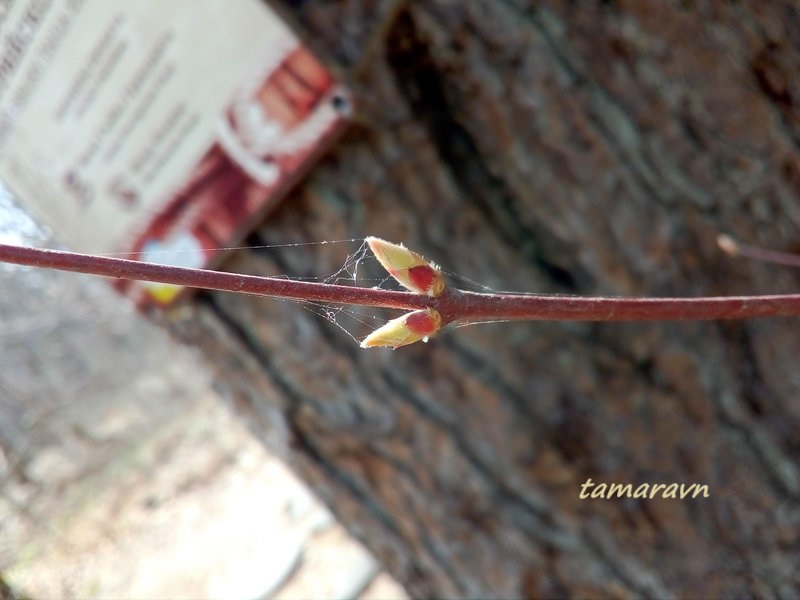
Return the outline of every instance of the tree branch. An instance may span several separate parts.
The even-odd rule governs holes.
[[[446,290],[437,298],[415,293],[300,281],[163,265],[118,258],[89,255],[55,250],[0,244],[0,261],[23,265],[86,273],[116,278],[160,282],[195,288],[210,289],[290,299],[413,310],[432,308],[441,313],[442,325],[456,321],[523,320],[641,321],[735,319],[800,315],[800,294],[781,295],[690,298],[639,298],[552,296],[529,294],[476,293],[457,290]]]

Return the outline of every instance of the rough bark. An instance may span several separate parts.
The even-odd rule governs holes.
[[[496,324],[457,329],[431,342],[396,351],[363,351],[324,320],[291,304],[222,293],[198,296],[191,316],[172,327],[202,349],[216,367],[220,383],[267,444],[280,450],[352,532],[364,541],[414,596],[469,597],[795,596],[800,586],[800,403],[796,358],[800,353],[800,329],[795,319],[669,324]],[[800,273],[725,259],[713,245],[719,231],[780,250],[796,246],[800,227],[800,13],[793,2],[592,2],[497,0],[394,2],[308,0],[283,5],[322,53],[342,65],[359,102],[357,123],[312,174],[261,227],[250,242],[275,243],[347,238],[372,234],[403,242],[448,268],[499,289],[618,295],[714,295],[797,291]],[[314,246],[304,259],[296,249],[241,252],[226,265],[231,270],[321,275],[336,270],[345,257],[332,246]],[[710,498],[580,500],[580,485],[590,477],[594,482],[707,484]]]

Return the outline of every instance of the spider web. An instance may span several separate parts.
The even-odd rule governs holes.
[[[247,247],[251,249],[267,249],[335,244],[344,244],[352,248],[338,270],[327,275],[317,276],[275,275],[289,279],[337,285],[398,290],[403,289],[394,279],[385,272],[371,252],[363,238],[356,239],[301,243],[279,244]],[[279,299],[294,303],[328,321],[358,344],[366,336],[389,320],[399,315],[402,311],[377,307],[333,304],[315,301],[290,299]]]
[[[270,277],[292,280],[360,287],[400,290],[404,289],[386,272],[373,255],[363,238],[312,242],[264,244],[217,248],[213,249],[219,251],[250,251],[267,252],[278,249],[290,249],[300,251],[304,248],[326,245],[343,246],[348,249],[345,260],[336,271],[325,275],[299,275],[292,273],[269,274]],[[358,344],[366,336],[389,320],[400,315],[402,311],[377,307],[333,304],[315,301],[264,296],[264,301],[278,301],[291,302],[330,322]],[[203,252],[203,249],[177,250],[150,251],[148,255],[164,254],[166,258],[171,255],[188,252]],[[125,253],[106,253],[101,255],[127,258],[136,258],[144,252],[129,252]],[[304,265],[315,262],[311,259],[303,261]]]
[[[359,287],[406,291],[393,277],[389,276],[374,256],[363,238],[352,239],[248,245],[213,249],[224,251],[255,251],[268,253],[282,248],[281,257],[273,256],[273,263],[284,264],[297,262],[305,268],[309,263],[313,264],[316,260],[288,254],[284,250],[302,252],[303,248],[328,245],[344,247],[347,255],[338,270],[324,275],[300,275],[293,273],[281,273],[268,275],[275,278]],[[313,301],[265,296],[264,301],[280,301],[291,302],[328,321],[357,343],[373,331],[390,320],[402,314],[402,310],[352,305],[342,305]],[[453,271],[442,271],[450,287],[480,293],[498,293],[498,291]],[[448,324],[443,331],[477,324],[508,322],[503,319],[485,319],[481,320],[463,320]],[[144,252],[132,253],[107,253],[102,255],[135,258]],[[190,252],[203,252],[203,250],[172,250],[156,251],[168,255]],[[521,294],[524,292],[503,291],[502,294]]]

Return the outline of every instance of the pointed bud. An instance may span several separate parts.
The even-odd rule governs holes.
[[[391,243],[376,237],[367,237],[366,241],[375,256],[384,268],[402,285],[413,292],[420,294],[426,294],[434,297],[440,295],[444,290],[445,284],[444,279],[439,269],[436,265],[425,260],[422,256],[400,245]]]
[[[725,234],[721,234],[717,236],[717,243],[719,248],[724,252],[731,256],[735,257],[740,254],[740,247],[738,243],[730,236]]]
[[[365,338],[361,343],[362,348],[387,346],[395,348],[413,343],[421,340],[426,341],[441,328],[441,315],[435,309],[425,309],[410,312],[388,322]]]

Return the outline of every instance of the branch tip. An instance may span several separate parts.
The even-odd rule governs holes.
[[[729,256],[736,257],[740,255],[740,246],[732,237],[726,234],[719,234],[716,239],[718,247]]]

